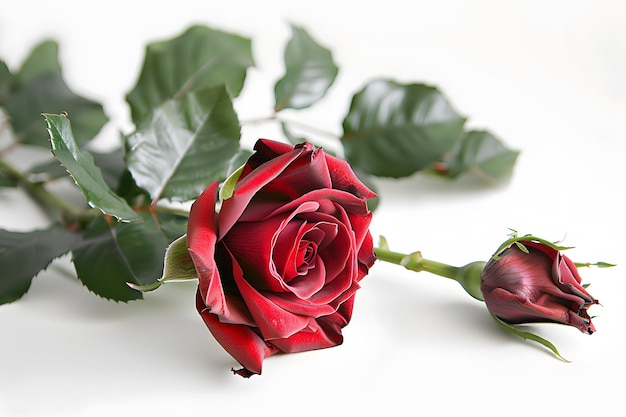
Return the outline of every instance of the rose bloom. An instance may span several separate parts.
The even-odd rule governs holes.
[[[372,238],[369,229],[372,215],[366,201],[376,195],[360,182],[346,162],[325,153],[307,142],[296,146],[263,139],[255,143],[255,152],[246,163],[230,197],[225,199],[216,210],[218,182],[210,185],[194,203],[191,209],[187,233],[187,246],[198,275],[197,308],[203,320],[216,339],[244,368],[234,372],[246,377],[261,373],[263,359],[276,353],[299,352],[336,346],[343,342],[341,330],[351,319],[355,294],[361,281],[375,261]]]
[[[539,322],[552,322],[573,326],[585,333],[592,334],[595,330],[587,311],[590,306],[599,303],[581,286],[581,278],[574,263],[555,249],[544,244],[522,240],[521,244],[528,249],[529,253],[525,253],[514,244],[487,263],[482,273],[481,291],[488,309],[503,321],[512,324]]]

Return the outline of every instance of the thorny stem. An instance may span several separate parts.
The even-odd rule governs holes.
[[[22,186],[28,194],[29,194],[48,212],[52,211],[59,212],[63,221],[71,220],[73,221],[88,220],[95,217],[101,213],[98,209],[83,209],[79,208],[57,196],[51,193],[41,184],[30,181],[26,176],[15,167],[4,159],[0,157],[0,168],[6,172]]]

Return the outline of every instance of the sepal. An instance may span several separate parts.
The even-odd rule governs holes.
[[[571,362],[562,356],[554,344],[553,345],[550,341],[530,332],[522,331],[511,325],[505,322],[492,313],[490,313],[492,317],[496,322],[500,326],[507,331],[511,333],[524,339],[530,340],[538,343],[542,345],[550,350],[561,360],[565,362]]]
[[[187,248],[186,235],[183,235],[171,243],[168,247],[165,254],[163,273],[162,277],[155,282],[144,285],[139,285],[131,282],[127,282],[128,286],[136,290],[144,292],[149,292],[157,289],[166,282],[173,281],[186,281],[193,280],[198,278],[196,270]]]

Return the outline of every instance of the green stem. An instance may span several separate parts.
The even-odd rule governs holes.
[[[374,250],[378,260],[398,265],[410,270],[417,272],[425,271],[439,276],[455,280],[464,288],[467,293],[476,299],[482,301],[484,300],[480,287],[481,283],[481,273],[486,263],[481,261],[473,262],[461,267],[457,267],[423,258],[420,251],[406,254],[390,251],[384,244],[383,247],[376,247]]]
[[[381,248],[373,248],[378,259],[379,260],[399,265],[405,267],[406,269],[418,272],[425,271],[433,274],[452,279],[457,280],[457,277],[462,268],[456,267],[442,263],[426,259],[422,257],[421,252],[414,252],[408,255]]]
[[[90,209],[86,210],[79,208],[46,190],[42,184],[30,181],[24,174],[11,164],[4,159],[0,157],[0,167],[16,180],[26,191],[36,201],[48,212],[53,211],[57,214],[60,212],[62,221],[70,219],[76,221],[87,220],[93,218],[101,213],[98,209]]]

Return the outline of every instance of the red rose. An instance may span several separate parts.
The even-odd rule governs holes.
[[[589,306],[599,303],[585,289],[581,284],[581,278],[574,263],[556,249],[541,243],[526,241],[519,242],[530,252],[526,253],[513,244],[488,262],[482,273],[481,291],[488,309],[503,321],[512,324],[536,322],[551,322],[569,325],[589,334],[593,333],[595,329],[587,312]]]
[[[198,275],[197,309],[214,337],[244,368],[236,372],[244,376],[261,373],[263,359],[278,352],[297,352],[330,347],[342,343],[341,329],[350,321],[355,293],[361,280],[375,261],[372,238],[369,229],[371,214],[365,201],[376,195],[358,180],[347,163],[305,143],[294,147],[270,140],[259,140],[236,183],[232,196],[221,202],[221,207],[216,211],[218,183],[212,183],[192,205],[188,224],[187,245]]]

